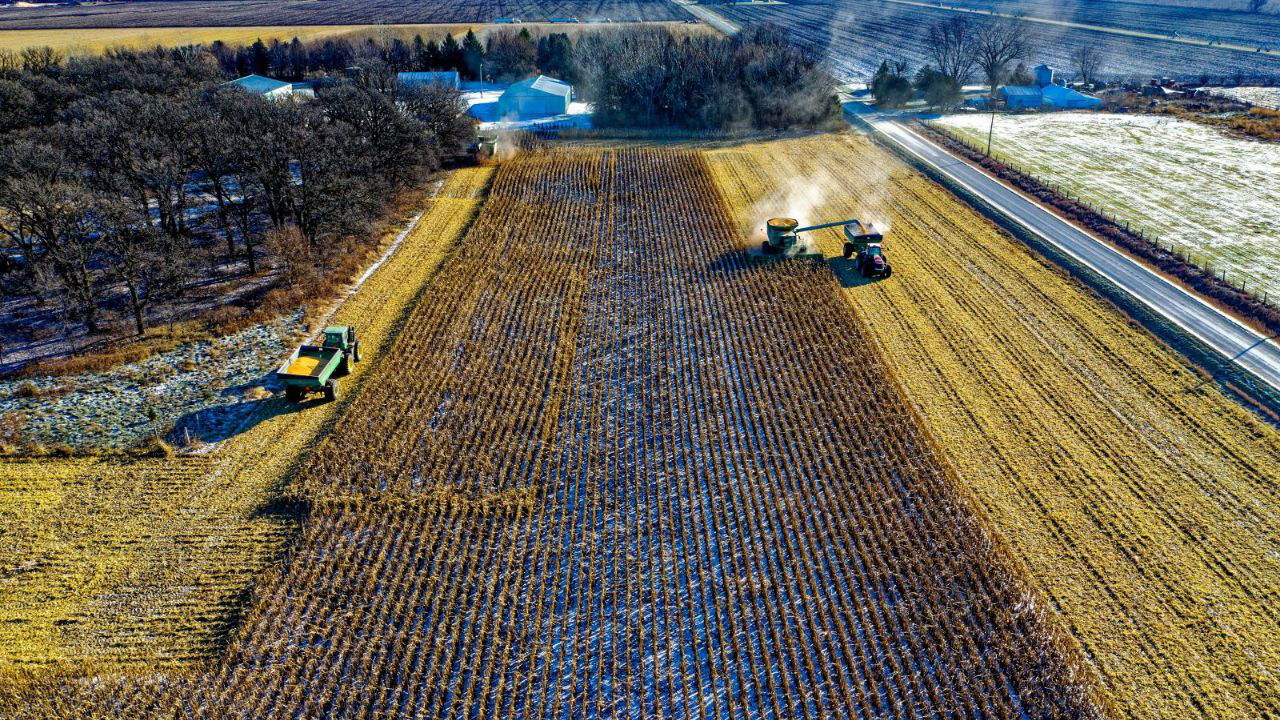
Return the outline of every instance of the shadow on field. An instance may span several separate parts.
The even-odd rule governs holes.
[[[858,271],[855,260],[838,257],[834,257],[827,260],[832,272],[842,287],[847,289],[872,284],[884,279],[865,277]]]
[[[220,405],[201,409],[187,414],[178,419],[169,436],[170,440],[178,445],[218,443],[245,432],[263,422],[279,416],[300,412],[326,402],[322,394],[310,394],[304,402],[296,403],[290,401],[281,393],[271,397],[228,405]]]

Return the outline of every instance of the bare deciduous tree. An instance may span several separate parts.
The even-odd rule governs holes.
[[[930,56],[936,69],[944,75],[962,84],[971,74],[975,64],[976,29],[966,17],[955,16],[930,26],[928,38]]]
[[[1091,45],[1082,45],[1072,53],[1072,60],[1082,81],[1087,83],[1095,80],[1102,61],[1102,56],[1099,50]]]
[[[980,26],[977,32],[974,47],[974,64],[982,71],[990,87],[990,91],[993,97],[997,87],[1006,75],[1009,64],[1015,60],[1024,58],[1030,53],[1030,44],[1016,23],[1006,20],[993,20]]]

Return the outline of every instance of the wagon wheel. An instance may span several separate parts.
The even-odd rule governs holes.
[[[356,341],[353,346],[353,350],[352,355],[354,362],[359,363],[361,359],[360,352],[360,345],[359,341]]]
[[[326,382],[324,390],[326,400],[331,402],[336,400],[339,395],[339,385],[337,380],[330,380]]]
[[[843,259],[848,260],[854,252],[854,247],[852,243],[845,242],[843,246]]]

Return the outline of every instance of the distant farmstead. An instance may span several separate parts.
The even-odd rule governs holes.
[[[271,100],[315,98],[313,85],[308,82],[287,82],[252,74],[224,84],[227,86],[234,87]]]
[[[443,71],[439,72],[401,72],[397,74],[397,84],[404,88],[418,87],[431,85],[447,87],[458,91],[461,87],[460,74],[456,71]]]
[[[526,119],[567,114],[572,100],[572,86],[567,83],[547,76],[540,75],[514,84],[504,91],[498,101],[498,116],[503,119]]]
[[[1054,79],[1055,70],[1050,66],[1042,64],[1033,69],[1037,84],[1028,86],[1004,86],[999,88],[997,94],[1008,110],[1019,110],[1042,109],[1048,110],[1065,109],[1087,109],[1100,107],[1102,103],[1101,99],[1055,84]]]

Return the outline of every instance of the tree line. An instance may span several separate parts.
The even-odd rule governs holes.
[[[201,279],[258,272],[268,258],[283,284],[319,282],[324,267],[347,239],[362,237],[398,193],[466,148],[473,134],[458,93],[434,86],[385,92],[360,78],[337,78],[319,88],[314,102],[273,102],[223,84],[227,79],[215,54],[200,48],[141,52],[116,51],[100,57],[6,67],[0,76],[0,237],[6,251],[0,261],[0,285],[6,295],[29,294],[93,334],[104,329],[107,316],[128,317],[136,333],[144,333],[156,304],[175,301]]]
[[[884,61],[873,76],[870,89],[877,102],[887,107],[902,107],[919,92],[929,106],[943,108],[955,107],[963,101],[962,86],[975,76],[981,77],[989,87],[992,98],[1000,84],[1029,85],[1035,83],[1024,61],[1035,52],[1032,42],[1014,21],[999,19],[976,21],[963,16],[954,16],[931,25],[927,32],[929,62],[912,75],[905,61]],[[1097,81],[1104,58],[1095,46],[1081,46],[1072,53],[1073,64],[1079,78],[1086,83]]]
[[[516,81],[538,68],[561,79],[573,82],[573,44],[566,33],[554,33],[542,36],[536,40],[527,29],[492,32],[484,43],[470,28],[460,41],[448,32],[441,41],[418,34],[409,41],[396,36],[384,42],[371,36],[363,39],[336,38],[307,42],[294,38],[290,43],[276,39],[266,42],[260,39],[250,45],[233,47],[219,41],[211,44],[209,51],[226,73],[241,76],[251,73],[288,80],[300,80],[315,73],[335,73],[374,62],[383,64],[391,73],[423,71],[458,71],[463,80]]]
[[[834,95],[834,80],[819,60],[788,41],[784,32],[764,24],[750,28],[730,38],[706,34],[693,34],[679,37],[661,28],[633,28],[582,34],[572,52],[583,94],[594,106],[593,125],[600,127],[667,127],[708,130],[815,128],[840,116]]]

